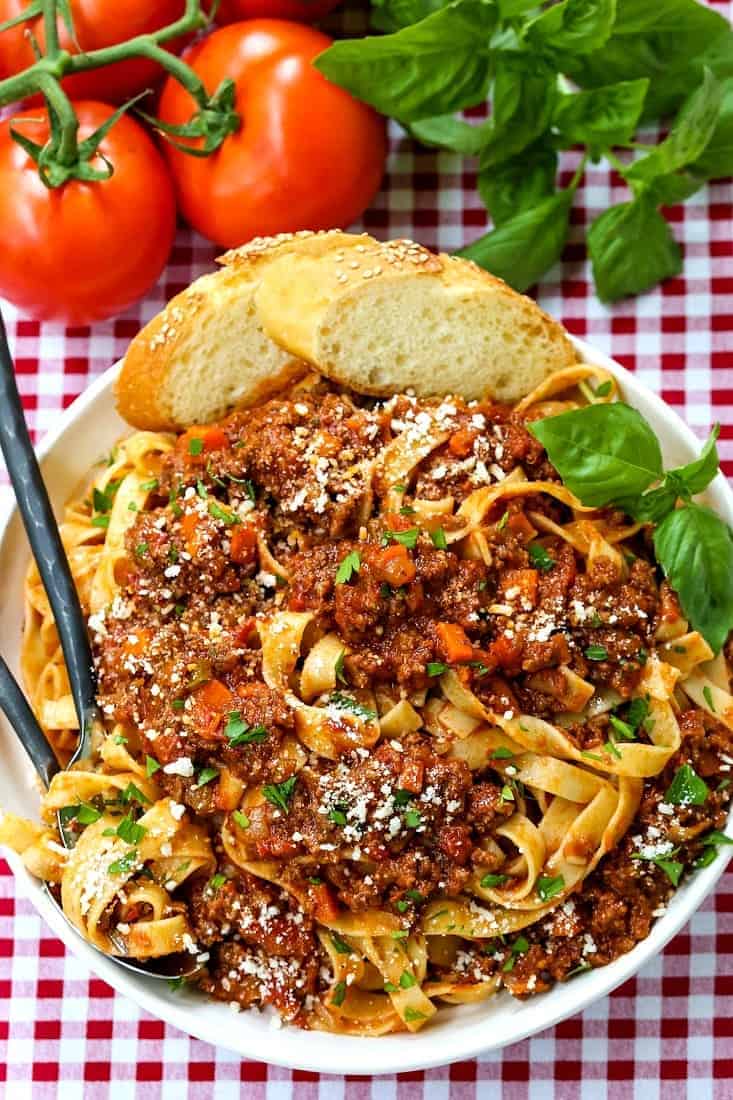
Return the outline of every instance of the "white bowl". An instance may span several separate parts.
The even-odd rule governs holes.
[[[468,1058],[516,1042],[575,1014],[628,979],[669,942],[713,888],[724,869],[731,849],[725,848],[712,865],[693,874],[674,895],[665,914],[656,921],[648,938],[609,966],[590,971],[522,1003],[503,993],[483,1004],[441,1008],[434,1023],[414,1035],[394,1035],[378,1038],[357,1038],[288,1028],[273,1030],[267,1015],[254,1012],[232,1013],[227,1005],[210,1001],[190,990],[170,991],[166,983],[131,974],[92,948],[71,928],[50,899],[13,853],[8,854],[18,884],[57,935],[90,969],[150,1013],[199,1038],[251,1058],[283,1066],[330,1073],[391,1073],[426,1068]],[[55,430],[40,444],[39,453],[52,501],[58,510],[96,462],[127,429],[114,410],[112,387],[118,368],[113,366],[63,413]],[[661,400],[605,355],[576,340],[580,355],[613,371],[627,400],[648,419],[660,439],[667,466],[683,464],[699,453],[699,441],[678,416]],[[20,649],[23,581],[29,552],[17,513],[13,509],[0,518],[0,568],[3,613],[0,628],[0,650],[17,675]],[[0,771],[0,807],[35,818],[39,801],[32,768],[8,726],[0,717],[3,767]],[[706,493],[708,503],[731,524],[733,520],[733,493],[721,474]]]

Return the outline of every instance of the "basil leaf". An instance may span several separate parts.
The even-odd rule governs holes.
[[[678,495],[677,489],[664,485],[646,493],[640,497],[633,497],[619,500],[614,502],[637,522],[653,523],[657,525],[674,508]]]
[[[637,80],[623,82],[573,94],[562,96],[556,105],[552,121],[553,129],[557,131],[564,147],[580,143],[588,144],[592,149],[601,149],[627,143],[637,128],[649,82],[645,77]]]
[[[689,495],[693,496],[703,492],[717,474],[719,466],[719,458],[716,446],[716,442],[720,434],[720,425],[716,424],[713,428],[701,451],[699,457],[686,465],[668,472],[667,479],[677,478],[683,483]]]
[[[733,540],[730,529],[720,518],[707,508],[691,503],[669,513],[654,533],[654,545],[656,556],[666,576],[679,597],[682,608],[694,629],[698,630],[715,652],[719,651],[733,626]]]
[[[447,6],[450,0],[373,0],[372,11],[372,25],[377,29],[384,31],[394,31],[418,22]]]
[[[585,504],[595,507],[607,505],[625,497],[639,494],[663,475],[662,458],[659,442],[648,423],[636,410],[621,402],[605,405],[599,404],[536,421],[526,426],[544,446],[550,459],[565,483]]]
[[[616,0],[563,0],[544,11],[528,24],[526,31],[527,41],[537,48],[580,54],[591,52],[604,45],[611,33],[616,15]]]
[[[540,141],[526,148],[516,156],[480,171],[478,179],[478,188],[480,195],[490,212],[495,226],[500,226],[520,213],[538,205],[543,200],[554,193],[557,170],[557,152],[552,148]]]
[[[720,78],[733,74],[733,34],[725,18],[696,0],[669,0],[655,5],[646,0],[617,0],[616,18],[612,34],[603,47],[583,56],[569,55],[563,59],[563,71],[584,87],[595,87],[641,77],[651,78],[644,108],[644,117],[649,119],[673,112],[700,83],[705,64]]]
[[[682,265],[680,249],[671,234],[670,227],[646,195],[632,201],[609,208],[593,222],[588,232],[587,239],[597,293],[601,301],[614,301],[626,295],[641,293],[669,276],[679,274]]]
[[[721,107],[715,128],[702,154],[692,165],[694,172],[707,179],[716,179],[733,175],[733,79],[726,79],[722,85],[723,93]]]
[[[702,188],[705,184],[706,180],[687,172],[660,175],[647,184],[644,192],[655,205],[673,205],[683,201]]]
[[[570,212],[574,191],[569,189],[559,192],[529,209],[523,211],[457,253],[457,254],[473,261],[504,280],[517,290],[523,291],[537,282],[540,277],[559,260],[568,234]]]
[[[489,39],[497,22],[497,10],[492,0],[455,0],[450,5],[413,25],[386,36],[336,42],[312,62],[326,77],[385,114],[407,121],[453,112],[485,99],[489,80]]]
[[[686,100],[667,138],[644,157],[634,162],[623,174],[628,181],[650,181],[661,175],[673,172],[693,162],[700,157],[711,138],[720,114],[723,96],[723,87],[710,70],[706,69],[700,86]]]
[[[527,54],[503,50],[496,55],[492,97],[491,127],[488,138],[481,150],[480,166],[482,170],[518,154],[548,128],[557,94],[557,75],[555,69],[542,59]]]
[[[446,148],[466,156],[477,156],[492,126],[492,119],[475,126],[452,115],[439,115],[414,122],[409,127],[411,135],[425,145]]]

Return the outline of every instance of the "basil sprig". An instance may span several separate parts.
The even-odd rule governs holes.
[[[534,422],[527,426],[541,443],[567,487],[585,504],[593,507],[618,506],[639,522],[651,522],[657,525],[653,535],[656,558],[678,595],[686,617],[717,653],[733,627],[733,536],[728,526],[708,508],[693,502],[691,498],[702,492],[717,473],[719,461],[715,443],[720,429],[716,425],[697,459],[681,467],[664,471],[660,445],[647,421],[636,410],[621,402],[594,405]]]
[[[683,201],[708,181],[733,174],[733,32],[724,17],[695,0],[564,0],[545,7],[529,0],[372,0],[374,28],[391,33],[335,43],[314,61],[327,78],[401,122],[418,141],[479,159],[478,189],[495,226],[461,253],[506,279],[519,290],[526,289],[559,259],[568,236],[573,198],[587,161],[607,157],[630,189],[629,199],[601,213],[588,230],[588,247],[598,294],[605,301],[640,292],[681,270],[681,251],[661,210],[666,205]],[[558,152],[579,146],[585,151],[575,179],[565,191],[557,187]],[[655,146],[639,144],[637,128],[646,121],[666,119],[678,111],[667,137]],[[488,93],[491,107],[488,119],[477,124],[455,116],[458,110],[484,103]]]

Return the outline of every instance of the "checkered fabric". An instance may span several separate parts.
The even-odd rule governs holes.
[[[0,1095],[12,1100],[52,1098],[95,1100],[221,1100],[241,1096],[258,1100],[470,1100],[500,1096],[508,1100],[733,1100],[733,863],[714,894],[661,955],[609,997],[553,1029],[486,1057],[440,1069],[382,1078],[337,1078],[269,1067],[208,1046],[150,1017],[94,976],[52,936],[28,902],[18,897],[7,865],[0,860]],[[604,166],[590,166],[575,203],[571,237],[562,259],[537,288],[538,301],[575,333],[615,357],[664,398],[702,438],[716,419],[722,423],[720,448],[727,474],[733,474],[733,190],[730,183],[716,184],[670,212],[674,231],[684,250],[684,274],[643,296],[605,308],[593,295],[582,230],[600,212],[626,196],[620,180]],[[171,296],[212,265],[216,250],[182,228],[163,278],[145,299],[118,320],[74,330],[22,319],[11,307],[3,308],[29,423],[39,439],[90,381],[122,355],[130,338]],[[393,126],[387,177],[362,225],[379,237],[413,236],[432,248],[454,250],[484,232],[487,218],[476,193],[475,166],[452,155],[417,149]],[[567,184],[578,159],[568,154],[562,166]],[[730,18],[733,3],[718,6]]]

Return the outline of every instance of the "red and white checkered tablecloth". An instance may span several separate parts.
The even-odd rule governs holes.
[[[99,980],[55,939],[27,901],[19,897],[7,865],[0,859],[0,1095],[10,1100],[77,1100],[228,1100],[240,1096],[257,1100],[468,1100],[501,1096],[508,1100],[733,1100],[733,862],[715,892],[663,954],[606,999],[555,1028],[486,1057],[440,1069],[375,1078],[338,1078],[269,1067],[212,1047],[154,1019]],[[704,437],[714,420],[722,422],[720,448],[727,474],[733,474],[733,187],[727,183],[713,185],[670,213],[684,253],[684,275],[641,297],[606,308],[592,294],[582,228],[611,204],[625,199],[625,187],[605,166],[590,166],[574,210],[571,237],[562,262],[546,276],[536,293],[542,305],[569,328],[634,370]],[[147,299],[115,321],[72,330],[28,321],[4,307],[24,401],[31,426],[39,439],[90,381],[122,355],[130,338],[171,296],[212,266],[215,249],[181,228],[167,271]],[[478,236],[485,228],[485,213],[477,197],[475,170],[452,155],[417,149],[394,127],[385,185],[362,224],[378,237],[412,236],[430,247],[451,251]],[[563,174],[568,183],[575,163],[570,155]],[[731,17],[732,2],[717,7]]]

